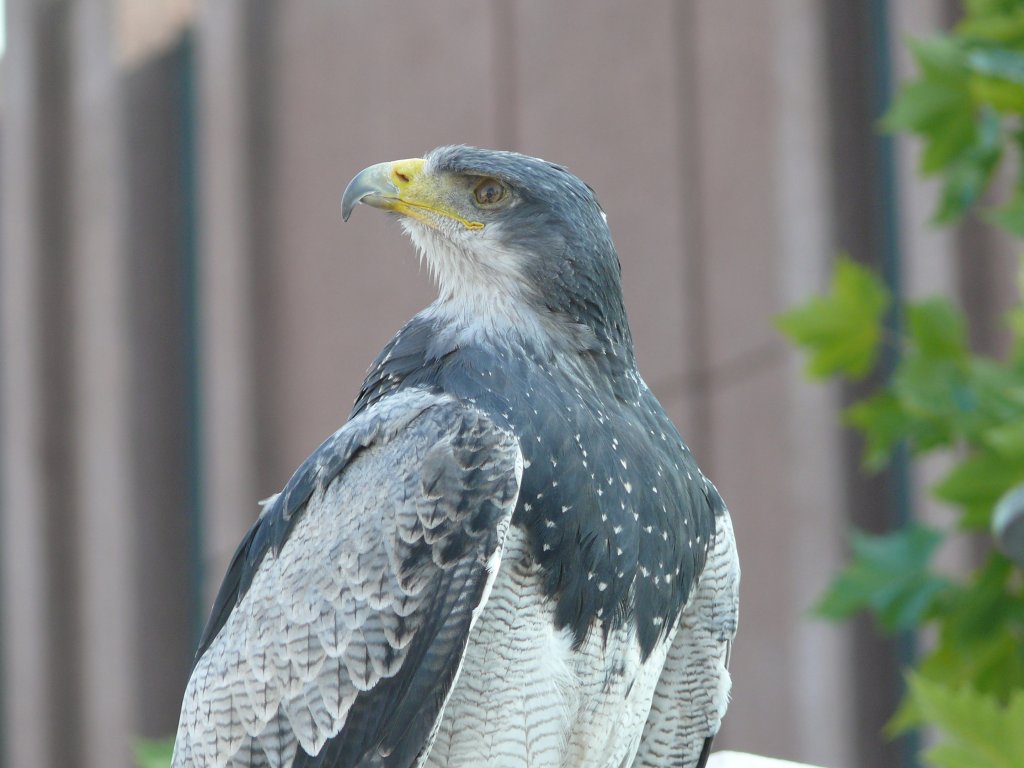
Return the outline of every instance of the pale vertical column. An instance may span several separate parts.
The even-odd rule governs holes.
[[[80,635],[77,648],[81,661],[82,687],[81,718],[83,743],[82,766],[118,766],[130,762],[134,709],[133,671],[136,667],[135,618],[135,505],[145,501],[133,497],[130,434],[131,373],[127,274],[128,254],[125,247],[122,124],[119,76],[112,58],[112,9],[108,0],[84,0],[73,6],[71,33],[72,57],[71,106],[72,145],[71,266],[72,270],[75,426],[74,435],[79,543]]]
[[[3,361],[0,382],[0,546],[2,552],[3,598],[4,759],[9,766],[50,766],[54,762],[47,728],[52,704],[47,653],[47,603],[49,596],[44,499],[45,469],[42,460],[43,401],[37,353],[42,339],[35,300],[39,293],[39,224],[37,160],[37,42],[33,0],[7,0],[7,46],[4,57],[2,161],[0,179],[0,352]]]
[[[254,310],[250,254],[250,194],[248,182],[247,70],[244,52],[246,2],[231,0],[206,4],[200,13],[197,40],[198,104],[198,165],[201,169],[199,197],[199,244],[200,382],[203,417],[202,445],[203,483],[201,500],[206,600],[210,603],[242,532],[256,519],[254,369],[251,318]]]
[[[840,400],[838,386],[808,381],[803,371],[804,358],[791,350],[786,354],[789,484],[792,493],[791,544],[789,555],[793,566],[782,586],[793,592],[796,614],[791,617],[796,668],[792,671],[795,688],[794,732],[798,741],[797,757],[836,767],[853,765],[852,701],[835,693],[851,689],[850,636],[844,627],[807,617],[807,608],[813,605],[844,560],[848,516],[844,497],[839,418]],[[779,290],[783,306],[796,306],[822,290],[828,280],[834,239],[828,175],[831,171],[828,112],[824,8],[815,0],[782,0],[776,5],[778,22],[775,28],[775,115],[778,180],[774,209],[783,225],[779,230]]]

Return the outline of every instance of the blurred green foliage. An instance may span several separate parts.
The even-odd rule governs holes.
[[[967,687],[956,690],[932,682],[924,676],[910,675],[909,684],[912,698],[919,704],[926,719],[941,728],[947,739],[926,752],[926,760],[941,768],[1020,768],[1024,747],[1024,693],[1018,691],[1011,696],[1006,706],[999,706],[991,696],[982,695]]]
[[[925,760],[939,767],[1024,766],[1024,579],[1019,569],[993,548],[977,571],[955,579],[937,574],[930,561],[946,539],[989,528],[995,501],[1024,480],[1024,307],[1018,302],[1007,318],[1014,345],[1004,360],[971,353],[965,319],[950,299],[936,297],[895,307],[882,279],[846,258],[839,258],[829,292],[778,317],[779,329],[806,353],[811,377],[861,380],[876,369],[884,351],[899,360],[887,381],[844,412],[844,421],[864,435],[866,469],[882,470],[901,444],[917,455],[942,451],[958,461],[930,491],[957,511],[953,523],[944,531],[913,523],[883,535],[853,534],[850,562],[826,590],[816,609],[820,615],[837,620],[868,610],[886,632],[930,628],[934,643],[911,672],[905,701],[890,723],[891,734],[928,722],[940,730],[945,740],[925,753]],[[915,135],[923,142],[919,172],[939,180],[942,190],[933,223],[947,226],[970,212],[1018,237],[1024,237],[1024,0],[965,0],[963,20],[946,36],[907,42],[919,70],[915,79],[904,86],[881,123],[884,130]],[[1004,165],[1016,183],[1008,198],[983,208],[982,200],[997,170]],[[901,322],[886,326],[887,312],[902,312]],[[895,338],[888,327],[907,329]]]
[[[173,739],[161,739],[159,740],[137,740],[135,747],[135,761],[137,768],[168,768],[171,763],[174,743]]]

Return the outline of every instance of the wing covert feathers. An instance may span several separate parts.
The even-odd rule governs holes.
[[[344,426],[306,461],[248,534],[227,575],[184,698],[172,766],[411,766],[427,747],[464,654],[470,628],[495,575],[522,476],[522,457],[515,438],[478,410],[448,396],[409,389],[379,401]]]

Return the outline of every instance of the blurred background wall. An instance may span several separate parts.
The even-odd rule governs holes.
[[[385,217],[357,215],[343,228],[337,206],[347,179],[371,162],[419,155],[441,143],[468,143],[527,152],[566,164],[598,191],[618,246],[641,369],[732,508],[743,564],[742,625],[733,658],[734,695],[719,745],[842,768],[907,765],[912,744],[886,744],[877,733],[897,701],[906,640],[879,641],[870,626],[832,626],[808,619],[807,611],[843,558],[844,534],[854,524],[877,531],[906,514],[935,515],[915,491],[928,466],[865,480],[858,470],[858,446],[837,427],[844,392],[803,382],[798,358],[772,329],[773,315],[823,287],[837,251],[886,267],[908,293],[942,290],[957,293],[981,325],[977,345],[998,345],[996,318],[1009,267],[1006,244],[926,229],[935,191],[916,182],[912,149],[877,137],[873,123],[907,67],[900,40],[950,25],[958,6],[948,0],[846,2],[842,0],[444,1],[408,3],[391,0],[7,0],[7,38],[0,94],[0,464],[2,580],[0,766],[128,766],[133,738],[172,735],[197,636],[234,546],[257,513],[257,501],[279,490],[297,463],[344,420],[368,362],[405,319],[432,299],[431,285],[396,226]]]

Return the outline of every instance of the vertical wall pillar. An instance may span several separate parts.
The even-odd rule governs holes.
[[[133,412],[129,298],[129,260],[125,240],[125,174],[120,82],[113,57],[113,16],[109,0],[85,0],[73,4],[71,35],[72,73],[70,126],[72,130],[70,276],[72,286],[74,354],[72,364],[75,393],[74,464],[76,468],[78,558],[81,611],[77,642],[69,640],[68,652],[80,653],[82,753],[75,762],[85,765],[122,765],[131,759],[131,733],[136,730],[134,689],[137,647],[135,598],[136,506],[146,501],[135,496],[130,437]]]
[[[66,569],[55,570],[50,560],[58,534],[62,553],[73,538],[68,530],[67,389],[65,382],[52,375],[67,353],[68,344],[56,321],[66,317],[65,281],[60,275],[66,201],[62,183],[65,164],[67,61],[52,52],[66,50],[67,12],[66,3],[8,0],[7,9],[8,46],[4,63],[4,108],[0,236],[0,339],[4,361],[0,393],[0,483],[2,526],[3,623],[4,759],[9,766],[36,765],[48,768],[77,745],[77,733],[68,726],[64,743],[57,742],[55,728],[71,724],[53,713],[59,695],[75,700],[74,666],[51,635],[55,627],[69,628],[74,597]],[[62,676],[68,684],[62,692],[57,685]]]
[[[789,617],[793,643],[794,709],[790,722],[799,744],[796,754],[810,762],[836,766],[853,765],[856,737],[851,725],[852,701],[835,693],[850,688],[854,672],[848,628],[809,617],[808,612],[842,564],[848,502],[843,496],[842,443],[838,422],[839,387],[807,380],[803,356],[790,347],[786,354],[787,464],[788,488],[794,513],[789,522],[789,556],[794,564],[781,588],[793,595],[795,613]],[[784,307],[796,306],[822,290],[829,280],[834,243],[834,203],[829,197],[829,145],[831,137],[826,76],[820,64],[829,54],[823,10],[817,0],[782,0],[777,3],[774,75],[778,84],[775,99],[776,204],[771,208],[780,222],[778,248],[779,293]]]
[[[200,120],[198,166],[205,169],[200,180],[199,303],[199,320],[202,331],[200,382],[204,419],[202,454],[204,458],[204,483],[201,507],[204,512],[204,570],[207,575],[205,597],[210,604],[242,531],[255,520],[258,467],[256,379],[253,326],[254,307],[254,277],[250,262],[252,250],[252,191],[250,183],[250,130],[247,110],[250,74],[246,56],[246,2],[231,0],[206,4],[200,16],[197,38],[198,106]]]

